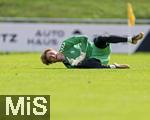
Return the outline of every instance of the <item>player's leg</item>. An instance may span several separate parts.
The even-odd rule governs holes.
[[[92,58],[88,58],[90,59],[85,59],[85,60],[78,64],[76,68],[110,68],[110,66],[108,65],[102,65],[100,61],[98,59]]]
[[[102,65],[100,61],[98,59],[92,58],[88,58],[90,59],[87,59],[78,64],[79,65],[75,68],[86,68],[90,69],[94,68],[99,69],[128,69],[129,67],[129,65],[125,64],[119,64],[115,63],[111,65]]]
[[[94,39],[94,43],[97,47],[102,48],[108,47],[107,46],[107,44],[110,43],[116,43],[125,42],[129,42],[133,44],[135,44],[144,37],[144,33],[142,32],[136,35],[137,36],[129,37],[115,36],[116,35],[106,36],[99,36]]]

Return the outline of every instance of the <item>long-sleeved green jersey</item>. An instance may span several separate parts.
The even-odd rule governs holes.
[[[63,53],[65,57],[65,60],[62,62],[64,63],[66,67],[70,68],[74,68],[76,64],[76,60],[78,62],[80,62],[85,59],[91,58],[95,58],[99,60],[100,60],[103,65],[107,65],[109,61],[110,52],[111,52],[110,46],[109,44],[106,48],[102,49],[98,48],[94,45],[95,44],[89,41],[87,36],[81,35],[77,35],[75,36],[74,36],[68,39],[64,40],[60,48],[59,52]]]

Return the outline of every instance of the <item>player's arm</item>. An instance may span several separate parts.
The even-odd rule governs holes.
[[[67,56],[67,58],[69,62],[72,66],[76,66],[85,59],[86,55],[84,52],[81,52],[80,56],[75,59],[69,59]]]
[[[88,38],[85,36],[76,36],[72,37],[68,39],[64,40],[60,48],[59,52],[63,53],[64,51],[72,47],[77,44],[81,43],[82,48],[82,52],[85,52],[87,48],[88,44]]]
[[[71,59],[67,57],[68,60],[71,65],[74,66],[78,65],[80,62],[84,60],[86,56],[86,52],[88,45],[88,38],[85,36],[75,36],[70,38],[65,40],[64,40],[59,51],[59,52],[63,53],[65,51],[69,49],[75,45],[79,44],[79,42],[81,46],[80,55],[81,56],[79,56],[75,59]]]

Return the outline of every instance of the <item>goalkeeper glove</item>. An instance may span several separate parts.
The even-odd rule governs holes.
[[[69,62],[72,66],[76,66],[85,59],[86,55],[84,52],[81,52],[80,56],[75,59],[71,58],[70,60],[67,56],[67,58]]]

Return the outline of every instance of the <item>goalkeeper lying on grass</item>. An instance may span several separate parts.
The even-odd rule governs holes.
[[[59,51],[57,52],[56,50],[52,49],[46,49],[41,56],[41,59],[43,63],[47,65],[58,62],[63,62],[66,67],[69,68],[111,68],[123,68],[121,69],[129,68],[129,66],[125,64],[116,64],[108,65],[109,60],[111,51],[110,44],[111,43],[117,43],[124,42],[128,42],[132,44],[135,44],[144,37],[144,33],[141,32],[135,36],[131,37],[110,36],[99,36],[95,38],[94,39],[92,43],[89,41],[87,36],[81,35],[77,35],[67,39],[63,41]]]

